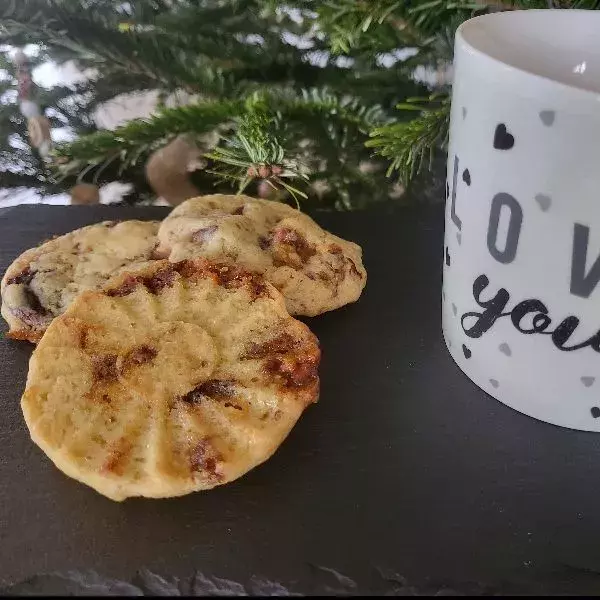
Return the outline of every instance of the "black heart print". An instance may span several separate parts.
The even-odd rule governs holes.
[[[450,257],[449,252],[447,247],[446,246],[445,257],[445,261],[447,266],[450,266]]]
[[[471,357],[472,353],[470,349],[468,348],[463,344],[462,347],[463,353],[465,357],[465,358],[469,359]]]
[[[503,150],[507,150],[511,149],[514,145],[514,136],[509,133],[508,132],[505,124],[502,123],[497,125],[495,132],[493,146],[497,149]]]
[[[465,169],[463,172],[462,177],[463,181],[469,186],[471,185],[471,178],[470,173],[468,169]]]

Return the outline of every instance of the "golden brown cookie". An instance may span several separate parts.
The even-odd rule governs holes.
[[[8,268],[2,280],[1,287],[2,304],[1,313],[9,325],[9,337],[37,342],[53,318],[63,313],[78,293],[85,290],[98,289],[118,272],[140,266],[153,257],[159,222],[127,221],[121,222],[107,221],[79,229],[49,241],[20,255]]]
[[[288,315],[282,295],[260,276],[230,266],[200,259],[174,264],[159,260],[134,273],[120,275],[102,291],[87,291],[78,296],[63,315],[53,320],[33,354],[21,406],[32,438],[61,471],[116,501],[132,496],[169,497],[209,488],[232,481],[269,458],[286,437],[306,406],[317,400],[319,383],[317,371],[320,355],[317,339],[306,326]]]
[[[290,314],[313,316],[342,306],[358,299],[366,283],[366,272],[362,263],[362,250],[358,245],[340,238],[324,230],[305,214],[281,203],[251,198],[246,196],[212,195],[188,200],[173,210],[160,226],[158,252],[174,262],[198,256],[240,265],[244,268],[261,273],[284,295]]]

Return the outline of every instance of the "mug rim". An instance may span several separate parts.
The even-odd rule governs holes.
[[[521,10],[501,11],[477,16],[463,22],[457,29],[455,35],[455,45],[461,44],[466,51],[479,58],[490,63],[496,67],[501,67],[506,70],[541,83],[557,87],[569,93],[578,95],[589,100],[600,101],[600,92],[584,87],[564,82],[559,79],[522,66],[518,66],[508,61],[496,56],[476,45],[465,36],[469,28],[477,27],[482,21],[501,19],[510,20],[513,16],[525,13],[536,15],[552,13],[557,16],[567,14],[578,14],[582,17],[584,13],[587,18],[594,18],[598,20],[600,32],[600,10],[578,9],[519,9]]]

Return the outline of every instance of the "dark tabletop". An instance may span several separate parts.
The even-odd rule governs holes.
[[[61,474],[30,441],[19,407],[31,345],[0,339],[0,588],[14,592],[65,591],[109,593],[246,592],[426,593],[431,592],[600,593],[600,435],[565,430],[522,416],[483,393],[461,373],[445,350],[439,327],[443,217],[440,209],[425,208],[383,212],[316,215],[321,225],[362,245],[369,276],[367,287],[359,303],[307,321],[320,339],[323,351],[321,401],[308,410],[275,457],[238,481],[212,491],[163,501],[136,499],[117,504]],[[0,266],[3,270],[23,250],[55,234],[104,219],[161,218],[167,210],[156,208],[28,206],[5,210],[0,216]]]

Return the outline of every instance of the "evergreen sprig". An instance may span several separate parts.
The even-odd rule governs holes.
[[[112,131],[100,131],[80,138],[70,143],[59,146],[54,151],[59,170],[64,175],[82,169],[102,165],[107,161],[118,160],[123,168],[136,164],[139,160],[177,135],[185,133],[202,134],[212,131],[217,127],[238,114],[241,104],[235,101],[206,101],[201,103],[174,108],[166,108],[149,118],[132,120]]]
[[[432,43],[437,33],[450,23],[458,20],[462,21],[477,13],[485,12],[488,8],[485,3],[467,0],[380,0],[373,2],[369,0],[326,0],[318,5],[319,25],[328,35],[333,52],[348,53],[360,47],[377,47],[381,50],[392,49],[402,44],[425,47]]]
[[[237,183],[238,192],[242,193],[253,180],[262,179],[275,190],[282,188],[289,192],[299,206],[298,197],[306,198],[307,194],[291,183],[292,180],[308,180],[306,169],[295,159],[291,159],[286,156],[282,134],[283,129],[280,115],[270,115],[262,110],[251,109],[247,114],[240,118],[235,136],[224,140],[224,145],[205,155],[216,162],[216,166],[210,171],[222,179]]]
[[[113,131],[103,131],[83,137],[57,148],[55,154],[60,171],[65,174],[84,169],[92,169],[116,159],[126,167],[136,163],[180,133],[203,134],[225,125],[234,129],[232,135],[224,136],[220,144],[206,156],[214,162],[210,172],[237,185],[239,190],[244,190],[253,180],[264,179],[273,186],[285,189],[295,198],[306,196],[306,192],[292,184],[292,180],[307,181],[309,172],[318,173],[334,164],[340,166],[346,154],[360,154],[362,146],[374,126],[386,122],[385,113],[377,106],[364,106],[356,99],[338,96],[327,90],[305,90],[299,94],[292,92],[253,93],[244,99],[226,102],[204,101],[180,107],[165,109],[151,118],[133,120]],[[318,139],[316,146],[311,142]]]
[[[62,0],[10,0],[8,5],[0,9],[0,43],[22,45],[33,41],[51,48],[58,48],[67,52],[63,58],[78,58],[87,66],[96,66],[104,73],[118,72],[152,81],[155,87],[170,90],[180,89],[207,94],[224,95],[235,93],[235,82],[224,74],[222,69],[203,53],[197,38],[186,37],[174,32],[168,32],[144,23],[132,24],[117,10],[114,1],[109,11],[90,10],[85,0],[68,1]],[[213,44],[211,48],[212,55],[220,51],[221,47]]]
[[[415,111],[420,114],[415,118],[408,120],[394,122],[374,129],[371,134],[372,139],[367,142],[366,146],[375,149],[376,153],[390,160],[390,165],[387,172],[388,176],[397,171],[401,180],[408,183],[426,166],[430,166],[433,161],[435,151],[446,147],[449,127],[450,101],[448,97],[440,97],[435,95],[425,99],[419,98],[408,99],[406,103],[400,104],[396,108],[405,111]]]

